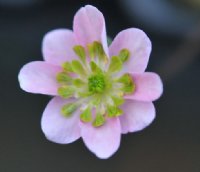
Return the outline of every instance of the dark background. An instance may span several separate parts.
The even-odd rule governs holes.
[[[199,10],[200,5],[198,0],[159,0],[123,0],[113,1],[105,0],[93,1],[53,0],[49,1],[45,0],[6,0],[0,0],[0,172],[62,172],[66,171],[73,172],[85,171],[98,172],[181,172],[200,172],[200,96],[200,63],[199,59],[200,53],[200,19]],[[41,130],[40,123],[41,116],[46,105],[51,98],[47,96],[30,94],[23,91],[19,88],[17,76],[20,69],[23,65],[31,61],[42,60],[41,49],[41,42],[45,33],[53,29],[60,28],[72,28],[73,16],[78,9],[87,4],[96,5],[104,14],[107,26],[107,32],[112,38],[120,31],[129,27],[135,27],[143,29],[148,35],[152,41],[153,49],[147,71],[157,72],[161,77],[164,83],[164,94],[159,100],[155,102],[157,113],[157,117],[153,123],[143,131],[122,136],[121,146],[117,153],[108,160],[101,160],[95,157],[84,145],[81,139],[69,145],[61,145],[52,143],[46,140]]]

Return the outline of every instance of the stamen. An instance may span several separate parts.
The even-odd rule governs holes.
[[[61,114],[65,117],[70,117],[74,111],[75,112],[77,110],[78,106],[76,103],[70,103],[65,105],[64,105],[61,110]]]
[[[111,59],[110,65],[108,71],[108,73],[114,73],[120,71],[122,68],[122,63],[119,57],[117,56],[113,56]]]
[[[75,91],[75,88],[72,86],[65,86],[67,85],[60,87],[58,89],[58,95],[59,95],[63,98],[68,98],[73,96]]]
[[[106,63],[108,62],[108,59],[104,51],[102,44],[99,42],[95,41],[93,44],[94,50],[96,54],[96,56],[98,56],[100,61],[104,61],[102,62]]]
[[[80,116],[80,119],[84,122],[91,122],[92,120],[92,115],[91,108],[89,107],[87,107],[82,113]]]
[[[95,56],[95,52],[93,44],[88,44],[87,46],[89,54],[90,57],[92,61],[94,60]]]
[[[66,62],[62,64],[62,69],[63,67],[64,71],[69,72],[73,72],[73,70],[70,62]]]
[[[56,77],[57,81],[60,83],[68,83],[73,80],[72,79],[66,72],[60,72],[62,73],[58,73]]]
[[[83,91],[85,92],[78,92],[78,96],[82,98],[85,98],[90,96],[94,94],[93,93],[88,91]]]
[[[86,55],[84,47],[80,45],[76,45],[78,46],[74,46],[73,49],[74,51],[80,59],[85,65],[86,61]]]
[[[98,67],[98,65],[93,61],[91,61],[90,64],[91,71],[94,73],[103,73],[102,69]]]
[[[105,122],[105,117],[102,115],[98,113],[97,112],[96,117],[92,124],[94,127],[98,127],[102,126]]]
[[[96,41],[91,44],[89,44],[87,45],[88,51],[92,61],[93,61],[95,57],[98,57],[99,62],[104,62],[106,65],[108,62],[108,57],[107,57],[105,52],[104,51],[103,47],[101,43],[97,41]]]
[[[124,90],[124,93],[129,94],[133,93],[135,90],[135,85],[133,84],[129,84],[131,85],[125,85],[122,89],[123,92]]]
[[[126,49],[122,49],[119,54],[120,55],[118,55],[123,63],[127,61],[128,61],[128,60],[130,56],[130,52]]]
[[[101,103],[102,99],[102,96],[97,94],[95,95],[93,95],[91,98],[91,103],[94,107],[98,107]],[[91,93],[93,94],[95,93]]]
[[[73,72],[81,76],[85,77],[87,74],[81,63],[77,60],[73,60],[71,64]]]
[[[130,74],[126,73],[119,78],[118,79],[117,81],[126,85],[132,83],[132,76],[131,78]]]
[[[115,106],[108,106],[107,109],[107,113],[108,117],[112,117],[110,118],[114,117],[117,117],[121,115],[122,115],[123,111],[117,107]]]
[[[77,78],[73,80],[73,85],[74,85],[79,88],[80,88],[86,84],[84,81],[78,78]]]
[[[119,96],[111,96],[112,99],[115,105],[118,106],[122,105],[124,102],[124,101],[123,97]]]
[[[126,93],[133,93],[135,90],[135,85],[133,81],[133,79],[130,74],[127,73],[125,74],[118,79],[117,81],[123,84],[123,87],[120,89]]]

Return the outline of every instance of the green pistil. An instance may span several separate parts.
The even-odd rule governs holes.
[[[98,75],[94,75],[88,78],[88,88],[90,92],[95,93],[103,93],[105,89],[106,85],[104,77],[102,74],[96,74]]]
[[[80,120],[86,123],[90,122],[94,127],[99,127],[105,124],[107,118],[112,118],[117,117],[123,114],[122,110],[118,107],[124,103],[123,95],[128,94],[133,94],[135,90],[135,84],[131,75],[127,73],[117,78],[116,77],[118,72],[122,70],[124,63],[129,61],[130,55],[130,51],[126,49],[123,49],[119,51],[118,55],[112,56],[109,60],[103,48],[103,45],[99,42],[95,41],[92,43],[87,45],[87,47],[83,47],[82,45],[77,45],[73,47],[74,53],[77,55],[78,59],[70,62],[66,62],[62,64],[63,71],[59,72],[56,77],[57,82],[60,86],[57,91],[59,96],[65,99],[73,97],[77,98],[76,103],[69,103],[65,105],[61,108],[61,112],[64,117],[69,117],[78,109],[80,109]],[[95,111],[95,114],[91,113]]]

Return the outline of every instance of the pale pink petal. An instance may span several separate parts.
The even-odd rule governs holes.
[[[114,118],[106,121],[106,122],[103,126],[96,128],[91,125],[92,124],[84,123],[80,122],[81,134],[81,135],[85,144],[89,149],[91,151],[98,157],[104,159],[109,157],[114,154],[117,150],[120,144],[120,139],[121,131],[120,122],[118,118]]]
[[[142,74],[137,73],[133,74],[132,73],[133,80],[136,86],[135,92],[131,95],[126,95],[125,98],[128,99],[133,99],[143,101],[153,101],[159,98],[161,95],[163,91],[163,85],[161,80],[159,76],[155,73],[150,72],[146,72]]]
[[[131,100],[126,100],[126,102],[121,107],[124,112],[125,113],[121,116],[120,117],[121,127],[121,131],[124,135],[125,134],[129,132],[134,132],[139,131],[151,124],[155,117],[155,110],[154,106],[152,102],[142,102]]]
[[[63,29],[57,29],[52,31],[51,31],[46,34],[43,40],[42,47],[43,56],[45,60],[46,61],[53,64],[57,65],[61,65],[63,62],[70,61],[77,57],[74,52],[73,49],[73,48],[76,44],[73,32],[71,30]]]
[[[146,68],[148,63],[151,50],[151,42],[145,33],[141,30],[135,28],[132,28],[121,31],[118,35],[117,35],[111,45],[110,44],[109,50],[110,56],[118,55],[121,49],[128,49],[130,52],[130,58],[124,65],[123,72],[144,72]]]
[[[41,124],[42,130],[47,138],[49,140],[56,143],[65,144],[73,142],[79,138],[80,136],[80,131],[78,123],[79,123],[79,114],[80,114],[79,110],[75,111],[72,115],[71,117],[65,117],[60,113],[62,106],[69,103],[75,101],[71,99],[66,100],[62,99],[59,97],[54,97],[49,103],[43,113],[42,119],[41,120]]]
[[[56,80],[56,74],[62,70],[61,67],[46,63],[47,62],[37,61],[33,61],[35,62],[31,62],[23,66],[19,73],[18,77],[20,85],[20,87],[24,90],[28,92],[35,93],[53,95],[57,95],[57,90],[59,86]]]
[[[108,53],[107,40],[106,35],[105,22],[103,14],[95,7],[94,7],[90,5],[86,5],[86,6],[81,8],[76,14],[74,18],[74,20],[73,29],[77,40],[81,45],[85,46],[94,42],[94,41],[98,41],[102,43],[104,48],[105,52]]]

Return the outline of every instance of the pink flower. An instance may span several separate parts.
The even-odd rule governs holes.
[[[151,42],[144,32],[135,28],[131,28],[121,31],[115,38],[108,48],[104,17],[100,11],[93,6],[87,5],[79,10],[74,17],[73,31],[66,29],[57,29],[46,34],[43,41],[42,51],[44,57],[44,61],[36,61],[26,64],[21,70],[19,74],[19,80],[21,88],[27,92],[51,95],[55,96],[49,103],[44,111],[41,122],[42,129],[46,137],[51,141],[62,144],[67,144],[75,141],[81,137],[88,148],[91,151],[99,158],[107,158],[114,154],[119,147],[120,143],[121,135],[130,132],[135,132],[143,129],[149,125],[155,117],[155,110],[152,101],[158,99],[162,93],[163,88],[160,78],[157,74],[150,72],[144,72],[147,66],[151,49]]]

